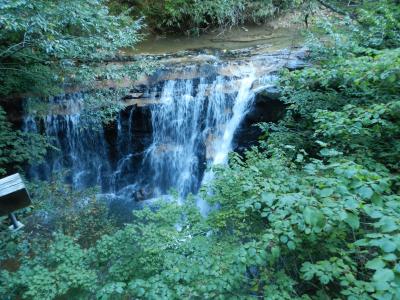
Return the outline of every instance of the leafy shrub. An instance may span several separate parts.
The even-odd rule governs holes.
[[[213,26],[228,27],[238,25],[247,22],[262,22],[270,19],[286,9],[299,6],[305,1],[301,0],[287,0],[283,1],[265,0],[250,1],[244,0],[170,0],[156,1],[152,0],[143,2],[141,1],[128,1],[122,1],[123,5],[129,5],[135,7],[134,11],[143,13],[146,17],[147,21],[151,28],[161,31],[178,30],[185,30],[189,32],[198,34],[199,30]],[[117,6],[113,1],[113,7]]]
[[[274,299],[400,299],[400,206],[398,166],[399,156],[399,94],[398,75],[399,66],[396,25],[384,26],[390,38],[381,43],[356,38],[367,35],[363,22],[345,20],[353,26],[326,25],[329,35],[313,49],[314,65],[308,69],[282,73],[281,86],[284,100],[289,106],[287,116],[278,124],[260,124],[265,131],[260,146],[249,149],[244,158],[232,153],[228,166],[219,166],[214,169],[215,180],[202,190],[201,196],[213,208],[206,218],[201,216],[192,196],[182,205],[172,202],[161,202],[134,212],[134,221],[117,231],[103,235],[95,242],[85,246],[75,238],[58,234],[46,243],[22,243],[16,249],[29,249],[30,255],[20,260],[18,266],[0,272],[0,281],[8,283],[0,288],[0,297],[5,298],[43,299],[56,297],[114,299],[251,299],[255,298]],[[396,3],[388,0],[377,4],[384,7],[389,23],[398,14]],[[15,243],[3,243],[6,252],[15,249]],[[367,15],[382,14],[368,9]]]
[[[7,119],[6,114],[2,107],[0,107],[0,175],[4,175],[8,172],[13,172],[18,171],[19,167],[22,167],[24,163],[36,163],[42,159],[46,152],[46,149],[49,145],[44,137],[37,134],[28,133],[24,133],[13,128],[11,123]]]
[[[82,1],[72,0],[67,4],[62,1],[47,1],[15,0],[3,2],[0,6],[0,42],[0,81],[1,85],[0,95],[9,97],[28,93],[36,96],[51,95],[62,93],[66,85],[76,84],[93,87],[93,81],[109,74],[112,67],[99,64],[99,62],[115,57],[120,48],[133,46],[139,39],[137,32],[141,25],[140,21],[134,21],[126,15],[112,16],[103,1],[91,0]]]
[[[34,205],[19,213],[19,218],[25,225],[24,229],[12,234],[6,227],[5,223],[0,222],[0,272],[1,281],[5,283],[0,286],[0,298],[5,299],[13,299],[16,294],[28,299],[53,299],[61,295],[84,298],[95,291],[93,284],[97,277],[97,271],[91,269],[87,260],[87,249],[93,246],[102,236],[113,233],[117,230],[116,223],[109,215],[107,204],[96,200],[96,190],[72,191],[71,187],[62,183],[61,178],[55,178],[53,183],[41,182],[29,183],[29,188]]]

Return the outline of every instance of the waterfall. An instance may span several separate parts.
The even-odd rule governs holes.
[[[240,81],[240,86],[239,91],[236,97],[233,105],[231,117],[227,120],[223,134],[217,138],[213,146],[216,151],[216,153],[212,163],[214,165],[226,163],[227,158],[228,154],[231,150],[231,146],[234,134],[239,125],[250,106],[254,98],[254,94],[251,90],[252,85],[255,81],[255,77],[253,73],[251,73]]]
[[[151,180],[155,190],[155,195],[160,195],[166,193],[170,187],[177,191],[179,196],[183,197],[190,192],[195,193],[198,189],[202,181],[202,175],[207,163],[218,164],[224,163],[231,148],[232,141],[235,131],[254,98],[251,87],[256,78],[251,68],[238,79],[226,78],[218,76],[209,82],[202,78],[195,88],[193,80],[173,80],[165,82],[161,95],[160,104],[152,106],[153,141],[146,154],[145,165],[149,167],[153,175]],[[237,93],[226,92],[238,89]]]
[[[183,79],[165,80],[160,84],[148,87],[144,93],[150,100],[148,105],[140,108],[136,105],[131,106],[120,112],[114,124],[97,131],[84,124],[78,107],[83,101],[84,95],[80,94],[70,97],[58,97],[52,100],[57,105],[64,103],[65,112],[50,114],[40,119],[29,115],[25,117],[24,130],[44,133],[50,138],[53,146],[59,150],[50,151],[44,164],[30,168],[29,173],[32,178],[49,179],[52,173],[68,169],[71,175],[66,178],[76,190],[96,185],[101,186],[103,192],[123,200],[142,200],[167,194],[171,189],[176,191],[180,198],[184,198],[188,193],[196,193],[203,181],[203,177],[208,166],[226,163],[228,154],[232,149],[232,142],[235,132],[252,103],[254,96],[252,89],[256,76],[252,66],[242,67],[234,76],[211,75],[197,79]],[[182,70],[182,78],[187,78],[186,71]],[[211,176],[209,171],[205,176]]]
[[[59,103],[61,98],[68,104],[63,107],[74,112],[71,114],[61,115],[47,115],[37,122],[33,116],[26,116],[23,123],[23,130],[33,132],[40,132],[39,126],[44,128],[43,132],[49,139],[54,149],[48,152],[45,163],[40,165],[31,167],[28,171],[28,176],[42,180],[49,179],[55,173],[65,171],[67,168],[70,172],[67,175],[68,180],[75,189],[81,189],[96,185],[103,186],[107,177],[106,174],[110,168],[107,155],[107,147],[102,129],[96,130],[87,127],[81,120],[81,116],[74,105],[79,105],[82,98],[81,94],[70,95],[66,98],[61,97],[57,97],[51,100],[54,103]]]
[[[233,104],[232,113],[229,119],[226,120],[224,130],[219,135],[212,145],[215,153],[211,163],[211,166],[227,163],[228,154],[231,150],[232,142],[236,129],[238,128],[243,118],[250,107],[254,99],[255,95],[251,88],[255,80],[254,73],[250,70],[246,76],[240,80],[240,87]],[[206,172],[202,181],[203,184],[207,184],[212,180],[214,175],[212,169],[211,171]],[[208,210],[207,204],[203,203],[200,198],[198,204],[204,210]]]
[[[152,105],[152,117],[153,139],[152,144],[146,152],[145,164],[149,166],[152,173],[151,184],[154,186],[156,194],[165,193],[167,189],[171,187],[176,189],[180,194],[189,192],[197,180],[196,173],[199,164],[199,160],[196,151],[199,146],[201,127],[202,108],[204,104],[204,90],[202,82],[199,85],[198,95],[194,95],[192,80],[184,80],[182,81],[167,81],[163,88],[159,105]]]

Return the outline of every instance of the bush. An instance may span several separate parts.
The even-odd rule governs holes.
[[[138,1],[123,1],[121,5],[126,5],[134,7],[134,12],[144,14],[150,27],[159,31],[170,31],[183,30],[192,33],[198,34],[200,30],[208,28],[212,26],[227,27],[243,24],[245,22],[257,23],[267,21],[281,12],[287,9],[300,6],[303,2],[302,0],[287,0],[283,1],[263,0],[252,1],[242,0],[171,0],[155,1],[151,0],[146,2]],[[111,2],[114,8],[119,6],[115,2]],[[124,10],[123,6],[120,9]]]

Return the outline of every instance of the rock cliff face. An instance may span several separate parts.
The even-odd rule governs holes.
[[[144,77],[132,82],[126,81],[125,86],[130,88],[130,92],[121,99],[124,105],[116,121],[97,131],[84,126],[80,113],[80,108],[86,94],[77,93],[55,98],[50,106],[48,115],[40,118],[28,114],[23,121],[23,130],[43,132],[52,138],[54,145],[60,151],[52,151],[44,164],[30,168],[30,176],[42,179],[48,179],[53,172],[69,169],[67,179],[77,189],[100,184],[104,193],[112,198],[134,203],[138,201],[165,194],[171,189],[175,189],[181,198],[190,193],[197,193],[206,167],[225,162],[229,151],[233,150],[242,151],[246,148],[257,143],[259,129],[253,125],[260,122],[277,122],[282,116],[286,107],[279,100],[279,94],[275,87],[278,73],[282,68],[296,69],[305,67],[306,50],[296,49],[269,53],[260,47],[225,52],[219,50],[187,51],[169,55],[129,57],[136,60],[145,59],[160,62],[160,67],[153,75]]]

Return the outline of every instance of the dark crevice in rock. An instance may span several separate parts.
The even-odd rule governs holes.
[[[286,104],[281,101],[279,92],[276,87],[271,87],[258,94],[252,107],[245,117],[240,127],[235,134],[233,142],[235,152],[242,154],[251,147],[258,145],[259,138],[262,134],[261,130],[257,125],[258,123],[269,122],[275,123],[284,117],[286,110]]]

